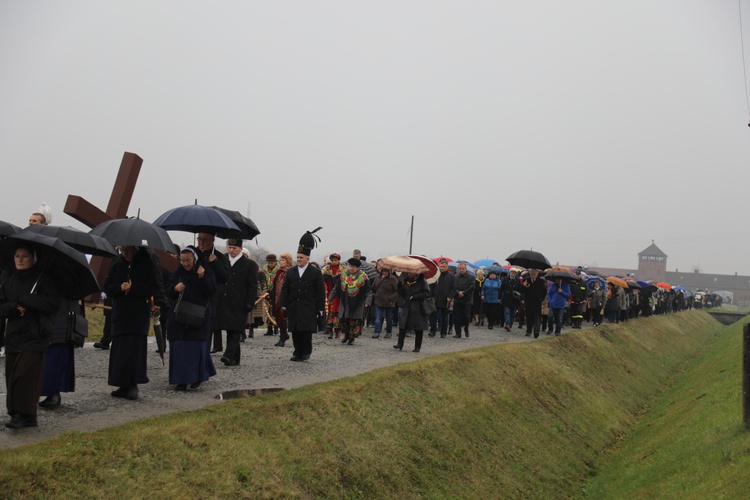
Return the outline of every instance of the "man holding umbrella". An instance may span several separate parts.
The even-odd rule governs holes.
[[[214,248],[215,237],[212,233],[199,232],[197,236],[198,264],[211,269],[216,279],[217,285],[217,293],[212,296],[211,301],[212,318],[213,346],[210,352],[213,353],[223,352],[222,330],[218,326],[218,296],[220,295],[222,287],[227,281],[229,273],[229,263],[223,254]]]

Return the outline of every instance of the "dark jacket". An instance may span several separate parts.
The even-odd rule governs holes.
[[[403,311],[399,315],[399,328],[410,330],[426,330],[429,328],[428,317],[423,311],[423,303],[425,299],[431,296],[430,287],[425,280],[423,273],[411,280],[406,274],[400,279],[398,289],[399,299],[404,301]]]
[[[571,284],[571,298],[572,303],[582,303],[586,301],[587,293],[587,289],[585,281],[580,280]]]
[[[145,250],[141,249],[134,254],[133,262],[129,263],[120,257],[113,262],[104,281],[103,290],[112,301],[112,307],[110,319],[112,336],[135,334],[147,335],[150,327],[151,297],[159,294],[162,289],[161,273],[156,268]],[[131,280],[131,288],[126,295],[121,289],[121,283]]]
[[[70,343],[71,313],[84,316],[84,308],[78,303],[79,301],[62,297],[57,311],[54,316],[52,335],[50,344],[65,344]]]
[[[532,281],[531,277],[527,277],[520,288],[524,298],[525,304],[527,308],[532,307],[539,308],[546,297],[547,290],[544,278],[538,277]]]
[[[350,274],[346,269],[336,279],[330,295],[329,301],[333,302],[338,296],[339,300],[339,310],[338,314],[339,318],[360,319],[364,319],[365,306],[369,291],[370,284],[366,274],[362,271],[358,271],[357,276],[361,275],[363,279],[362,284],[355,295],[349,295],[344,288],[346,286],[345,281]]]
[[[467,272],[463,277],[460,273],[455,276],[456,280],[456,290],[455,303],[464,305],[472,304],[473,300],[474,290],[476,278]],[[458,293],[460,291],[464,293],[463,297],[460,297]]]
[[[503,306],[513,308],[518,306],[520,299],[520,282],[517,277],[512,279],[509,276],[502,279],[500,300]]]
[[[300,278],[298,265],[291,267],[287,272],[280,292],[280,307],[285,310],[288,330],[294,332],[316,332],[318,327],[317,317],[320,311],[324,311],[326,298],[323,279],[321,271],[309,263],[304,273]]]
[[[390,273],[386,279],[381,276],[376,278],[373,285],[374,299],[374,306],[382,308],[395,307],[398,299],[398,278],[391,274]]]
[[[218,295],[218,330],[244,331],[248,322],[248,314],[253,310],[258,291],[258,275],[259,269],[256,262],[243,256],[238,259],[232,267],[229,263],[228,256],[223,256],[229,266],[228,280],[221,288]]]
[[[454,299],[456,292],[456,277],[450,272],[440,273],[437,281],[430,286],[431,291],[437,307],[440,308],[448,308],[448,299]]]
[[[210,268],[205,268],[204,276],[200,279],[197,274],[197,267],[193,267],[190,271],[185,270],[181,265],[171,276],[165,288],[166,296],[176,305],[178,300],[182,302],[189,302],[207,308],[203,324],[199,327],[190,327],[176,321],[174,307],[170,309],[167,320],[167,333],[169,340],[209,340],[211,333],[211,307],[210,300],[216,289],[216,279]],[[181,298],[174,288],[180,281],[186,285]]]
[[[61,296],[59,287],[50,276],[35,268],[13,272],[0,286],[0,318],[7,319],[5,344],[6,354],[17,354],[23,352],[46,352],[50,343],[54,316],[60,306]],[[16,307],[20,305],[26,309],[23,317]]]
[[[211,298],[212,314],[212,321],[211,330],[218,330],[218,297],[221,291],[222,286],[227,281],[229,274],[229,266],[228,261],[222,253],[213,247],[209,250],[203,252],[196,248],[196,252],[198,256],[198,261],[195,266],[200,265],[207,269],[211,269],[214,275],[217,285],[217,290]],[[215,255],[216,259],[212,262],[208,260],[211,254]]]

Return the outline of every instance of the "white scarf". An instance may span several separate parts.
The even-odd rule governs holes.
[[[235,257],[227,256],[229,257],[230,267],[234,265],[237,261],[243,257],[242,253],[240,253]]]

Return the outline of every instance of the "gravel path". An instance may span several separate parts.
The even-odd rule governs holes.
[[[148,368],[149,383],[140,386],[140,397],[138,401],[129,401],[113,397],[109,394],[114,388],[107,385],[108,351],[98,350],[90,342],[82,349],[76,350],[76,393],[62,393],[62,405],[56,410],[39,409],[39,428],[10,430],[2,426],[0,433],[0,447],[8,448],[51,439],[67,431],[90,431],[117,425],[147,417],[200,408],[222,402],[216,397],[227,391],[268,388],[290,389],[310,384],[361,374],[378,368],[421,359],[431,355],[459,351],[504,342],[532,341],[515,325],[511,332],[496,328],[491,331],[483,327],[471,327],[470,338],[455,339],[451,335],[444,339],[425,335],[421,353],[412,353],[414,338],[407,338],[403,352],[392,349],[395,339],[371,338],[373,328],[367,328],[353,346],[342,345],[338,339],[329,340],[325,334],[314,334],[312,358],[307,362],[291,362],[292,344],[290,340],[284,348],[273,346],[279,338],[260,335],[243,342],[241,366],[225,367],[219,360],[220,354],[212,355],[218,374],[196,390],[176,391],[168,383],[168,367],[162,365],[152,337],[150,337]],[[5,379],[0,376],[0,397],[5,400]],[[0,359],[3,371],[5,357]]]

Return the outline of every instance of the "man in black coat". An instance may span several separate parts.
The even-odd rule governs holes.
[[[429,336],[435,336],[439,322],[440,338],[446,338],[448,327],[449,311],[451,302],[454,298],[456,293],[456,278],[449,270],[447,259],[441,259],[439,265],[441,273],[437,281],[431,285],[431,291],[437,307],[437,311],[430,316],[430,331]]]
[[[280,298],[280,307],[284,312],[287,319],[287,327],[292,333],[294,352],[291,361],[304,361],[309,359],[312,351],[312,334],[318,330],[318,316],[324,313],[326,297],[322,273],[318,268],[309,264],[311,251],[315,244],[312,233],[307,232],[300,241],[297,256],[297,265],[288,270],[286,278],[282,286]]]
[[[455,338],[461,338],[462,334],[460,329],[464,328],[465,338],[469,338],[469,324],[471,320],[471,313],[475,281],[475,277],[467,272],[467,268],[465,263],[458,263],[458,273],[456,277],[456,293],[453,312],[456,331]]]
[[[533,328],[534,338],[538,338],[540,331],[540,325],[542,305],[547,293],[546,285],[543,279],[539,277],[539,271],[535,269],[531,269],[528,276],[523,282],[521,289],[523,294],[527,322],[526,323],[526,336],[530,336]]]
[[[197,243],[198,263],[195,265],[201,265],[212,270],[216,279],[217,287],[217,292],[211,299],[212,322],[211,329],[213,332],[213,347],[210,352],[215,353],[223,351],[222,332],[218,327],[218,298],[221,288],[228,278],[229,272],[229,264],[223,253],[216,250],[214,246],[215,238],[213,234],[207,233],[198,233],[197,238]]]
[[[228,278],[218,294],[218,320],[217,329],[220,333],[223,329],[227,331],[227,346],[221,361],[228,366],[236,366],[240,364],[240,339],[245,330],[247,322],[248,313],[252,311],[257,297],[257,283],[259,269],[257,263],[242,254],[242,239],[228,239],[226,244],[227,255],[223,256],[229,269]]]

